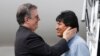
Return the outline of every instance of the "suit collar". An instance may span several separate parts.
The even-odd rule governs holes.
[[[24,26],[20,25],[20,28],[22,28],[32,31],[30,29]]]

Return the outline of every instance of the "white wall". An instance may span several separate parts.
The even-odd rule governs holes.
[[[45,40],[50,44],[52,44],[56,43],[59,39],[56,35],[55,27],[56,25],[56,20],[55,22],[56,17],[61,11],[66,10],[71,10],[75,11],[75,12],[77,15],[79,20],[80,28],[80,35],[85,38],[85,30],[86,32],[85,27],[85,23],[83,23],[80,21],[82,16],[83,0],[0,0],[0,46],[9,46],[14,44],[15,36],[17,28],[18,30],[18,25],[16,21],[16,12],[19,5],[25,3],[30,3],[34,4],[38,6],[39,15],[41,20],[40,20],[39,24],[39,28],[37,29],[37,33],[41,35],[44,39]]]

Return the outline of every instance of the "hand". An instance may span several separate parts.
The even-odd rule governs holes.
[[[72,28],[70,27],[69,27],[64,31],[63,36],[63,38],[67,41],[69,41],[76,33],[77,32],[77,28],[70,29]]]

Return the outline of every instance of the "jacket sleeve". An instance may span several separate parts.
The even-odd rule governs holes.
[[[27,48],[28,48],[30,53],[40,56],[59,56],[66,51],[68,51],[69,50],[66,40],[62,39],[56,44],[54,46],[50,46],[46,43],[44,41],[40,36],[34,35],[30,35],[27,40],[26,42]]]

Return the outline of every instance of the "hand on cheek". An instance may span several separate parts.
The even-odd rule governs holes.
[[[69,40],[76,34],[77,28],[70,29],[72,28],[70,27],[66,28],[66,29],[63,33],[63,38],[68,41]]]

